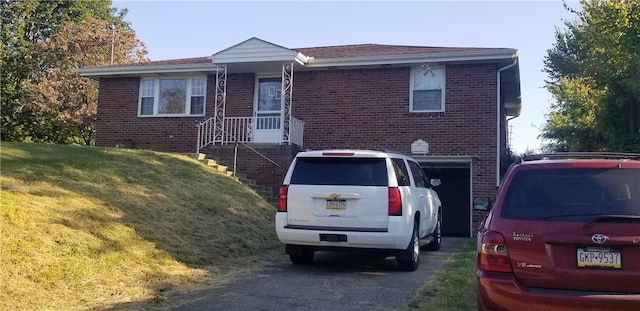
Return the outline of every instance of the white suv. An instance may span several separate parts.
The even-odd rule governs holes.
[[[357,249],[376,249],[388,251],[395,256],[400,269],[411,271],[418,269],[419,253],[422,245],[429,250],[439,250],[441,243],[441,204],[438,194],[431,188],[440,184],[438,179],[428,179],[420,166],[414,159],[402,154],[364,150],[324,150],[298,153],[290,166],[280,190],[275,225],[279,240],[285,244],[286,252],[294,264],[308,264],[312,262],[315,250],[343,251]]]

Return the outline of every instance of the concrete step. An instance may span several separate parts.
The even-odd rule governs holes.
[[[187,153],[186,155],[197,160],[201,160],[206,159],[206,154],[202,153]]]
[[[239,172],[236,172],[235,177],[238,181],[248,186],[253,189],[256,193],[263,197],[266,201],[275,206],[277,203],[277,195],[278,194],[274,193],[273,187],[269,187],[257,184],[255,180],[249,178],[247,174]],[[213,167],[228,176],[233,176],[233,171],[230,171],[228,166],[224,165],[220,163],[214,159],[208,158],[206,154],[200,153],[196,153],[192,154],[187,154],[196,159],[200,162],[206,165]]]
[[[228,167],[223,165],[212,159],[200,159],[199,161],[204,164],[212,167],[216,169],[221,172],[226,172],[228,171]]]
[[[256,181],[252,179],[248,178],[240,178],[239,179],[237,175],[236,178],[241,182],[250,186],[252,186],[256,185]]]

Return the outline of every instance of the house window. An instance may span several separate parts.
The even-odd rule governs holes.
[[[164,78],[160,79],[142,79],[141,84],[139,107],[139,116],[179,116],[204,115],[206,86],[206,78]]]
[[[410,102],[410,112],[439,112],[444,111],[444,68],[431,68],[428,66],[418,66],[411,69]]]

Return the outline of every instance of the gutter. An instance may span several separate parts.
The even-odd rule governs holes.
[[[511,59],[515,53],[515,49],[499,49],[501,50],[480,51],[448,52],[436,53],[406,54],[375,56],[354,57],[328,58],[317,59],[310,57],[305,65],[306,68],[316,68],[348,66],[379,65],[390,65],[414,63],[429,62],[456,62],[483,61],[505,59]]]
[[[496,140],[497,144],[496,153],[496,188],[498,188],[500,184],[500,151],[501,147],[500,134],[500,127],[501,115],[500,111],[501,103],[501,72],[514,66],[518,63],[517,55],[512,56],[515,57],[512,64],[506,66],[498,69],[497,74],[497,103],[496,107],[497,111],[496,124]]]
[[[197,63],[195,64],[161,65],[134,65],[120,66],[98,67],[89,67],[76,69],[76,72],[82,76],[93,78],[116,76],[122,76],[133,75],[137,76],[142,75],[151,75],[163,73],[176,73],[199,72],[217,72],[217,66],[212,63]]]
[[[431,53],[387,55],[356,57],[326,58],[320,59],[307,56],[299,52],[284,58],[256,58],[222,59],[219,63],[231,64],[236,63],[275,62],[295,62],[305,68],[314,69],[334,67],[361,66],[398,65],[421,63],[490,61],[514,58],[515,49],[496,49],[492,50]],[[80,68],[75,71],[81,75],[92,78],[132,76],[202,72],[217,72],[217,65],[213,62],[215,55],[210,63],[170,64],[147,65],[141,64],[129,64],[122,66],[94,67]]]

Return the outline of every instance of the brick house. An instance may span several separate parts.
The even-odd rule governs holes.
[[[436,189],[444,202],[443,231],[445,235],[470,236],[484,215],[471,209],[473,197],[493,197],[499,182],[500,153],[505,149],[508,121],[520,114],[520,86],[517,50],[509,48],[428,47],[367,44],[290,49],[256,38],[251,38],[208,57],[149,62],[145,63],[78,69],[79,74],[99,81],[98,119],[96,129],[96,146],[121,146],[173,152],[204,153],[276,190],[296,152],[307,149],[348,148],[398,151],[411,155],[419,161],[430,178],[440,178],[443,184]]]

